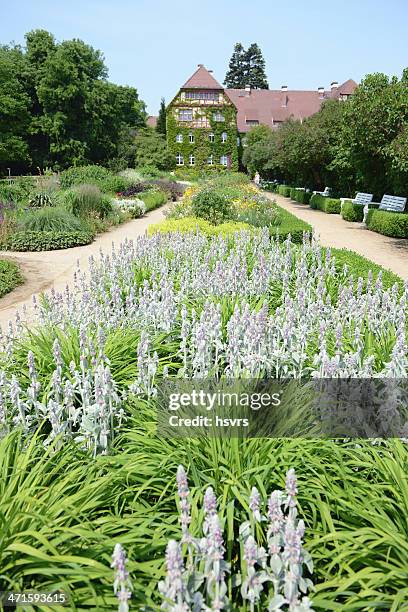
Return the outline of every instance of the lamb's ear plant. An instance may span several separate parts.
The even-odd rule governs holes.
[[[204,495],[201,527],[202,537],[193,536],[190,530],[191,519],[188,482],[184,467],[179,465],[177,472],[178,495],[180,507],[180,520],[182,535],[180,543],[172,540],[168,543],[166,555],[166,579],[159,583],[159,590],[163,597],[162,610],[219,610],[236,609],[238,605],[252,612],[259,610],[303,612],[312,609],[312,602],[306,595],[313,587],[313,582],[304,576],[305,567],[311,575],[313,568],[311,555],[303,549],[304,521],[297,519],[297,479],[294,469],[289,469],[286,476],[285,492],[277,490],[272,492],[267,503],[267,515],[262,515],[262,498],[257,488],[253,486],[249,499],[249,518],[239,526],[239,555],[232,565],[226,562],[222,522],[217,511],[217,501],[211,486],[207,488]],[[263,537],[268,547],[258,545],[256,537],[259,532],[256,528],[264,523]]]

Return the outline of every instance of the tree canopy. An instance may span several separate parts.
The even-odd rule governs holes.
[[[87,163],[103,163],[117,156],[122,136],[127,129],[145,126],[145,104],[139,99],[136,88],[113,84],[107,80],[108,74],[102,53],[79,39],[56,42],[52,34],[44,30],[35,30],[27,33],[25,50],[15,46],[2,46],[0,52],[0,171],[11,165],[14,172],[48,166],[58,168]]]
[[[254,127],[249,133],[242,161],[251,172],[259,171],[265,178],[274,178],[293,184],[323,189],[326,184],[342,195],[352,194],[357,190],[373,193],[377,199],[385,193],[408,196],[408,70],[405,70],[401,79],[376,73],[367,76],[347,101],[327,100],[318,113],[303,121],[287,120],[277,131],[265,126]]]
[[[256,89],[268,89],[268,84],[265,69],[265,61],[260,48],[256,43],[252,43],[246,51],[240,42],[235,44],[233,53],[229,63],[229,67],[225,78],[224,85],[228,88],[232,88],[243,89],[248,85]]]

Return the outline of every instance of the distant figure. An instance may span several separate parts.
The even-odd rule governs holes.
[[[260,182],[260,176],[258,170],[255,174],[254,179],[255,184],[258,186],[259,186]]]

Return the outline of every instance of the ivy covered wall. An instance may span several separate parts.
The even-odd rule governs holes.
[[[213,104],[209,105],[201,104],[191,100],[181,100],[180,93],[167,108],[167,140],[169,149],[175,157],[179,153],[183,156],[185,169],[189,167],[189,156],[193,153],[195,160],[194,169],[228,169],[220,164],[220,156],[225,155],[230,156],[231,163],[230,170],[238,170],[238,148],[237,141],[238,135],[236,119],[237,110],[234,105],[224,97],[221,105]],[[207,118],[209,127],[193,127],[193,122],[178,122],[178,110],[188,108],[193,108],[193,119],[196,123],[200,118]],[[212,115],[219,111],[224,117],[225,121],[215,121]],[[213,155],[213,166],[209,166],[207,162],[210,155]],[[177,134],[182,134],[183,142],[176,142]],[[189,142],[189,133],[194,134],[194,142]],[[226,142],[222,142],[222,132],[227,134]],[[214,134],[214,142],[209,141],[210,133]]]

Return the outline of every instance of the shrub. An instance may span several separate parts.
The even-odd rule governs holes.
[[[297,188],[293,187],[291,187],[290,190],[290,198],[295,201],[296,201]]]
[[[15,204],[20,203],[26,203],[33,192],[35,188],[34,180],[30,177],[20,177],[11,181],[8,180],[0,181],[0,201],[7,203],[11,203]]]
[[[278,193],[283,196],[286,197],[290,197],[290,193],[291,187],[286,185],[279,185],[278,189]]]
[[[118,196],[127,198],[137,195],[135,194],[140,194],[141,192],[146,191],[147,187],[146,183],[140,182],[135,184],[134,184],[124,190],[117,193]]]
[[[47,207],[37,211],[29,212],[18,222],[18,229],[22,231],[37,232],[45,231],[68,232],[83,231],[84,229],[83,225],[80,219],[71,213],[62,209],[56,208],[51,208]]]
[[[49,207],[54,205],[54,201],[50,195],[44,192],[39,192],[30,198],[28,202],[28,206],[32,208],[38,208]]]
[[[108,196],[101,194],[100,190],[96,185],[82,184],[75,187],[65,194],[65,200],[70,211],[75,215],[84,217],[88,215],[92,212],[96,212],[101,218],[105,218],[112,210],[112,205],[111,200]]]
[[[332,198],[323,196],[320,194],[313,194],[310,199],[310,204],[311,208],[320,210],[329,214],[339,214],[341,209],[341,204],[340,199]]]
[[[146,166],[157,170],[170,170],[174,168],[176,164],[174,156],[168,148],[166,140],[164,136],[158,133],[154,129],[148,128],[140,129],[134,139],[135,149],[136,147],[135,158],[135,165],[137,170],[143,174]]]
[[[119,172],[119,176],[124,178],[130,183],[128,184],[134,185],[143,181],[143,176],[139,171],[132,168],[127,168]]]
[[[384,211],[376,209],[369,209],[367,217],[367,227],[372,231],[388,236],[400,238],[408,238],[408,213],[400,213]]]
[[[17,264],[13,262],[6,260],[0,259],[0,297],[2,297],[11,291],[17,286],[22,283],[23,283],[24,279]]]
[[[139,218],[144,215],[146,211],[146,205],[142,200],[134,198],[136,199],[115,199],[113,202],[114,206],[121,211],[130,215],[134,219]]]
[[[215,225],[221,223],[226,220],[231,218],[232,214],[232,206],[230,201],[224,196],[212,189],[204,189],[192,197],[192,209],[194,216],[203,218]]]
[[[44,251],[69,248],[88,244],[93,241],[93,234],[84,230],[82,231],[25,231],[17,232],[8,237],[1,247],[8,250],[21,251]]]
[[[168,193],[173,201],[175,201],[180,197],[181,197],[186,189],[186,186],[182,184],[175,181],[168,181],[158,179],[160,180],[154,180],[148,181],[145,185],[155,186],[164,191]]]
[[[95,165],[89,165],[70,168],[62,172],[60,176],[60,183],[62,188],[68,188],[83,184],[96,185],[102,192],[109,193],[114,193],[126,189],[129,184],[127,177],[114,174],[105,168]]]
[[[295,200],[300,203],[305,204],[309,204],[311,196],[312,195],[310,191],[306,191],[305,189],[297,189],[295,195]]]
[[[149,191],[139,194],[140,199],[144,202],[147,212],[165,204],[168,200],[168,194],[163,191],[159,190],[160,191]]]
[[[341,214],[342,218],[347,221],[354,222],[362,222],[364,215],[364,206],[360,204],[355,203],[350,200],[345,200],[342,207]]]

